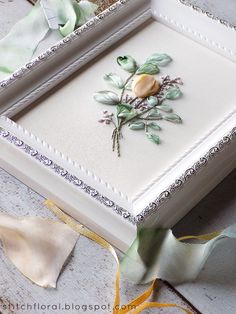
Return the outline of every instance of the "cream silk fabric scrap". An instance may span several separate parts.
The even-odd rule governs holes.
[[[56,284],[58,277],[65,262],[71,253],[78,239],[79,235],[69,227],[63,223],[54,220],[28,217],[21,218],[17,218],[1,213],[0,214],[0,239],[3,245],[4,251],[13,264],[17,267],[22,274],[36,284],[45,288],[56,288]]]

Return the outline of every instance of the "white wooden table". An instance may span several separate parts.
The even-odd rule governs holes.
[[[84,238],[80,238],[74,252],[61,276],[56,290],[46,290],[34,285],[21,275],[8,260],[0,249],[0,313],[25,313],[29,314],[42,313],[91,313],[108,314],[113,302],[114,292],[114,280],[116,265],[109,253],[102,249],[94,243]],[[196,282],[178,285],[176,291],[165,283],[161,283],[157,301],[175,303],[187,307],[191,304],[203,314],[236,314],[236,245],[235,241],[230,241],[218,251],[213,253]],[[207,197],[188,215],[174,228],[175,235],[196,234],[218,230],[228,225],[236,222],[236,170]],[[4,171],[0,169],[0,208],[7,213],[14,215],[37,215],[43,217],[51,216],[49,212],[42,206],[43,198]],[[7,32],[15,21],[24,16],[31,6],[26,0],[0,0],[0,19],[1,23],[0,38]],[[229,19],[236,24],[236,2],[232,0],[227,0],[228,10],[221,0],[192,0],[193,3],[203,3],[204,7],[217,13],[223,18]],[[148,287],[136,286],[122,278],[122,303],[126,303],[146,289]],[[145,313],[182,313],[176,309],[161,310],[153,309]],[[85,310],[88,305],[104,305],[107,309]],[[59,303],[63,309],[67,303],[68,310],[64,309],[53,310],[52,306],[59,306]],[[74,310],[73,306],[77,308],[81,306],[81,310]],[[8,310],[3,308],[8,306]]]

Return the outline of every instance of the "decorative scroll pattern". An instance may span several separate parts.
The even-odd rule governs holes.
[[[236,30],[236,25],[231,24],[231,23],[225,20],[215,16],[215,15],[205,10],[204,10],[198,6],[194,5],[189,2],[189,0],[179,0],[179,2],[189,7],[190,7],[196,11],[207,16],[208,17],[226,26],[235,30]]]
[[[98,13],[100,13],[108,8],[116,2],[118,1],[116,0],[89,0],[92,2],[96,3],[98,5],[99,9],[98,8]],[[34,5],[39,0],[27,0]]]
[[[184,186],[194,176],[205,166],[220,153],[225,149],[225,147],[232,143],[236,138],[236,126],[229,134],[225,136],[213,147],[203,156],[191,167],[184,172],[179,178],[175,180],[175,182],[168,187],[168,189],[162,192],[153,203],[149,204],[143,211],[140,215],[136,216],[137,223],[141,222],[146,218],[154,213],[159,209],[160,205],[170,199],[173,194]]]
[[[55,163],[50,159],[22,141],[22,140],[13,135],[9,132],[2,128],[0,128],[0,137],[4,138],[11,143],[52,171],[63,178],[69,183],[70,183],[85,193],[91,196],[95,200],[109,208],[129,222],[135,225],[139,225],[141,223],[149,216],[157,213],[160,206],[171,198],[173,194],[181,188],[205,166],[228,146],[236,139],[236,127],[231,130],[231,132],[225,136],[190,168],[186,170],[184,174],[177,179],[176,179],[174,183],[170,185],[168,189],[164,191],[157,197],[155,201],[151,203],[144,209],[140,215],[134,216],[132,215],[126,210],[117,205],[111,200],[94,189],[59,165]]]
[[[110,6],[110,7],[93,18],[79,28],[50,48],[17,71],[15,72],[8,78],[0,82],[0,88],[5,88],[7,87],[27,73],[35,69],[41,64],[56,54],[59,50],[63,49],[71,44],[75,40],[83,34],[90,30],[106,18],[112,14],[114,14],[125,6],[129,2],[133,0],[119,0],[114,4]]]
[[[109,7],[117,2],[117,0],[89,0],[97,4],[99,8],[98,11],[98,13],[100,13],[109,8]]]
[[[103,20],[112,14],[114,14],[118,11],[129,2],[132,0],[121,0],[117,1],[113,0],[94,0],[94,2],[98,3],[99,7],[99,11],[101,11],[98,15],[76,30],[68,36],[50,48],[33,60],[14,73],[8,78],[0,82],[0,89],[4,89],[20,78],[26,73],[30,72],[36,68],[50,57],[56,54],[59,50],[68,46],[71,42],[75,40],[84,33],[94,27]],[[177,0],[181,3],[188,6],[201,13],[206,15],[210,18],[220,22],[221,24],[236,30],[236,26],[231,24],[228,22],[219,18],[208,12],[203,10],[199,7],[191,4],[186,0]],[[103,12],[102,8],[106,8],[109,3],[114,3],[105,10]]]
[[[77,177],[67,171],[66,169],[55,163],[50,159],[47,156],[43,155],[32,147],[25,143],[20,139],[13,135],[9,132],[2,128],[0,128],[0,137],[4,138],[11,143],[39,162],[43,165],[48,168],[56,174],[65,179],[67,182],[72,184],[77,187],[85,193],[89,195],[94,199],[111,209],[124,218],[129,220],[131,223],[135,224],[135,217],[133,216],[127,211],[117,205],[112,201],[106,197],[102,195],[96,190],[88,185],[83,181]]]

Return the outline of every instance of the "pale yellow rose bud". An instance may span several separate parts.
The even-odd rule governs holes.
[[[144,74],[136,77],[136,78],[133,82],[132,86],[132,90],[135,95],[136,96],[140,98],[144,98],[157,94],[160,88],[160,84],[152,75]]]

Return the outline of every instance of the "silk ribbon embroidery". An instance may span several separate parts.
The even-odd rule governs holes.
[[[107,125],[111,125],[114,127],[112,135],[112,149],[117,152],[119,158],[121,155],[121,147],[122,131],[126,125],[130,130],[143,133],[146,139],[154,144],[158,145],[162,142],[159,134],[162,129],[160,122],[161,120],[178,124],[182,123],[182,118],[175,113],[169,103],[180,98],[182,94],[180,87],[183,83],[180,77],[171,79],[169,75],[157,78],[155,75],[160,74],[161,68],[168,65],[173,59],[165,53],[155,53],[146,59],[145,63],[139,65],[137,61],[131,55],[120,56],[116,59],[119,67],[128,73],[128,77],[125,79],[117,74],[112,72],[105,75],[104,79],[108,84],[116,89],[116,91],[108,90],[100,91],[94,94],[94,98],[97,102],[110,107],[113,111],[104,110],[103,115],[99,122]]]
[[[54,14],[54,18],[59,22],[58,30],[52,29],[50,27],[44,5],[41,6],[41,1],[37,2],[28,15],[13,26],[9,34],[0,40],[0,80],[2,80],[31,60],[36,50],[40,43],[49,33],[53,36],[53,41],[56,42],[71,33],[76,28],[87,22],[90,18],[94,16],[98,6],[88,1],[84,1],[76,2],[72,0],[47,0],[47,9],[49,6]]]

